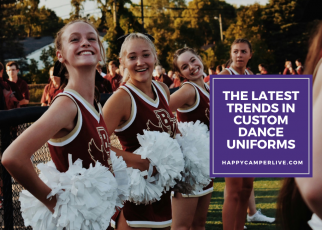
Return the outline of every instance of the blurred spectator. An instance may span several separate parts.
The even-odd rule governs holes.
[[[162,68],[162,73],[165,74],[166,74],[165,68]]]
[[[107,76],[106,75],[106,73],[102,72],[102,67],[100,63],[98,63],[96,67],[97,70],[101,75],[103,77]]]
[[[291,61],[286,61],[285,64],[285,68],[283,72],[283,75],[296,75],[296,71],[292,68],[292,64]]]
[[[63,88],[67,85],[66,84],[65,82],[62,86],[61,82],[61,78],[53,75],[54,69],[54,67],[51,67],[49,71],[49,84],[46,85],[41,99],[41,106],[49,106],[54,97],[61,92],[63,92]]]
[[[155,79],[155,80],[159,82],[163,82],[164,83],[169,87],[171,86],[173,82],[169,77],[168,75],[164,74],[162,70],[162,66],[158,65],[155,68],[157,76],[156,74]]]
[[[11,94],[13,94],[9,85],[6,81],[3,80],[3,76],[4,68],[3,64],[0,61],[0,110],[5,110],[10,109],[12,108],[8,108],[8,98],[12,97],[12,95],[8,95],[8,93]],[[19,101],[17,99],[17,105],[19,105]],[[22,95],[21,98],[19,99],[22,99]]]
[[[29,104],[29,89],[27,84],[25,81],[18,77],[19,68],[18,63],[14,61],[11,61],[6,64],[6,71],[9,77],[8,82],[11,88],[14,93],[18,90],[19,90],[23,97],[23,99],[21,100],[19,100],[16,94],[15,94],[17,98],[19,101],[20,105],[25,105]]]
[[[122,81],[122,77],[121,75],[116,73],[117,67],[118,69],[118,65],[117,61],[110,61],[108,65],[109,72],[104,78],[110,82],[112,87],[112,90],[115,91],[118,89]]]
[[[268,74],[267,70],[267,66],[264,64],[259,64],[258,67],[259,70],[261,75],[265,75]]]
[[[209,75],[204,78],[204,82],[206,83],[209,82],[210,78],[210,75],[216,75],[216,72],[215,67],[211,67],[208,69],[208,73]]]
[[[172,85],[171,84],[170,88],[175,88],[180,87],[180,86],[184,81],[185,79],[182,77],[179,76],[181,75],[177,72],[175,72],[175,78]]]
[[[297,59],[295,62],[296,66],[297,66],[296,71],[298,75],[302,75],[304,71],[304,68],[302,64],[302,60],[301,59]]]
[[[99,92],[95,92],[100,94],[105,93],[113,93],[112,86],[110,82],[101,76],[100,72],[97,69],[95,79],[95,85],[98,91]]]
[[[216,73],[217,75],[223,70],[222,65],[217,65],[216,69]]]
[[[175,77],[173,72],[171,69],[169,72],[168,70],[168,75],[171,80],[174,80]]]

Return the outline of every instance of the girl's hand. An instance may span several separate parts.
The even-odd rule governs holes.
[[[50,197],[52,198],[47,199],[46,203],[44,203],[47,208],[53,213],[54,213],[54,209],[57,203],[57,197],[55,196]]]

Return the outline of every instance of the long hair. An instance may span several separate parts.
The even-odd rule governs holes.
[[[322,21],[319,21],[313,34],[310,39],[309,44],[308,54],[307,55],[304,66],[305,66],[304,70],[304,74],[311,75],[313,74],[316,67],[319,61],[322,57]],[[315,80],[315,76],[313,76],[313,84]]]
[[[295,178],[287,178],[283,180],[283,184],[279,192],[277,204],[277,216],[276,220],[278,228],[282,230],[312,230],[307,223],[311,218],[312,212],[308,207],[304,201],[295,182]]]

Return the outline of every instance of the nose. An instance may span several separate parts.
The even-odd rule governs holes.
[[[138,56],[140,57],[137,58],[137,65],[141,65],[145,63],[144,62],[143,57]]]
[[[84,38],[82,40],[81,46],[84,47],[89,47],[90,45],[90,41],[89,43],[88,39]]]

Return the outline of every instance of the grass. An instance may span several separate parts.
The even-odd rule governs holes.
[[[275,217],[276,213],[276,203],[278,192],[280,188],[281,184],[281,178],[255,178],[254,184],[255,194],[256,208],[261,210],[264,215],[271,217]],[[206,225],[206,230],[223,230],[222,221],[222,209],[224,200],[223,193],[225,185],[224,178],[216,178],[214,181],[214,191],[212,194],[211,202],[209,207]],[[246,222],[247,230],[276,230],[275,224],[257,223],[250,223]]]

